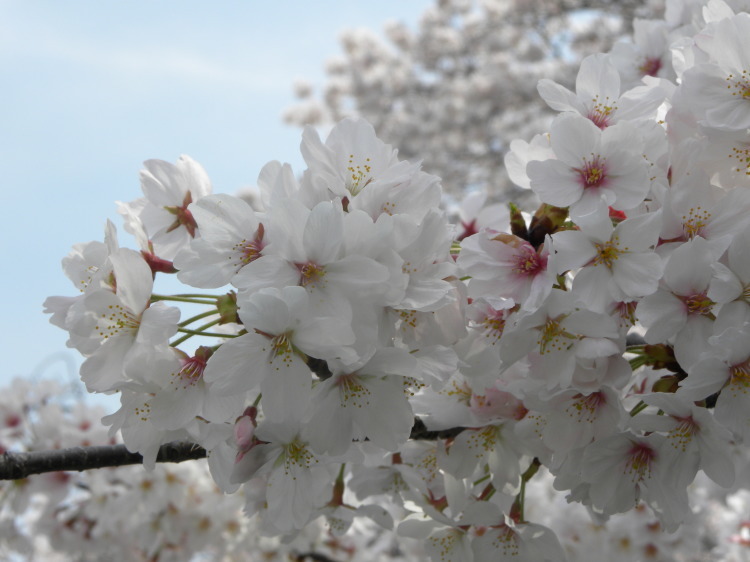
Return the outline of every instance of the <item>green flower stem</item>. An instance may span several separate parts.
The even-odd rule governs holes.
[[[632,370],[634,371],[642,366],[646,365],[648,362],[648,358],[642,355],[640,355],[628,361],[630,365]]]
[[[648,406],[645,402],[641,401],[630,411],[630,416],[633,417],[648,407]]]
[[[496,490],[492,482],[489,482],[478,497],[476,499],[479,501],[489,501],[492,497],[495,494]]]
[[[342,464],[336,480],[334,484],[332,493],[332,497],[328,504],[328,505],[333,507],[340,506],[344,506],[343,494],[344,496],[345,487],[344,476],[346,463]]]
[[[340,481],[343,483],[344,479],[346,463],[342,463],[339,472],[337,476],[337,482]]]
[[[525,494],[526,480],[522,479],[520,490],[517,500],[518,504],[519,522],[525,522]]]
[[[190,330],[185,328],[181,328],[177,331],[185,334],[201,336],[213,337],[234,338],[238,336],[231,334],[212,332],[207,332],[200,330]],[[208,326],[217,324],[215,322],[211,322]]]
[[[511,508],[511,518],[518,523],[525,522],[524,508],[525,510],[525,492],[526,484],[538,471],[541,465],[541,463],[538,458],[535,458],[531,464],[521,477],[522,478],[520,490]]]
[[[231,338],[235,338],[239,336],[233,334],[229,334],[214,332],[204,332],[195,330],[182,329],[178,329],[178,332],[183,333],[189,336],[203,336],[208,337]]]
[[[233,338],[237,336],[230,334],[225,334],[205,332],[206,329],[219,323],[221,319],[216,319],[199,327],[195,330],[191,330],[184,328],[178,328],[178,332],[186,334],[170,344],[173,348],[191,337],[196,335],[200,336]]]
[[[473,486],[476,486],[481,483],[485,481],[491,477],[491,474],[490,473],[486,474],[477,480],[473,483]]]
[[[185,326],[203,318],[217,314],[217,310],[211,310],[194,316],[178,324],[178,327],[181,328]]]
[[[152,294],[151,298],[151,302],[166,301],[182,302],[196,304],[216,305],[216,299],[208,295],[193,296],[193,297],[161,295]]]

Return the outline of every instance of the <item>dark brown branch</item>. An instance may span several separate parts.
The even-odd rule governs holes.
[[[295,556],[296,562],[336,562],[336,561],[322,554],[317,553],[313,552],[292,555]]]
[[[129,452],[124,445],[77,447],[72,448],[21,453],[5,453],[0,456],[0,480],[13,480],[22,479],[35,474],[63,471],[81,471],[93,469],[138,464],[142,464],[143,460],[141,454]],[[162,445],[157,456],[157,462],[182,462],[206,457],[206,450],[196,444],[185,442],[175,442]],[[419,418],[416,418],[409,438],[420,440],[434,440],[454,437],[466,428],[459,427],[430,432]]]
[[[329,368],[327,363],[325,360],[311,357],[307,357],[307,365],[310,370],[321,380],[325,380],[331,377],[332,373]]]
[[[38,451],[22,453],[5,453],[0,456],[0,480],[11,480],[22,479],[35,474],[62,471],[79,471],[100,468],[138,464],[142,464],[143,458],[139,453],[131,453],[124,445],[77,447],[67,449]],[[157,456],[157,462],[182,462],[206,457],[206,450],[194,443],[174,442],[162,445]]]
[[[413,427],[409,438],[419,440],[435,440],[440,439],[453,438],[466,429],[463,427],[457,427],[434,431],[428,430],[423,422],[419,418],[415,418]]]

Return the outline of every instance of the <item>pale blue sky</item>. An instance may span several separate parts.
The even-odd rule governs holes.
[[[0,385],[17,375],[27,376],[55,357],[65,357],[77,368],[81,358],[65,347],[66,333],[50,325],[41,305],[48,295],[74,295],[74,289],[61,270],[60,261],[74,243],[101,239],[107,217],[121,227],[114,200],[128,201],[140,196],[138,172],[144,159],[155,158],[173,161],[184,152],[205,166],[217,192],[230,192],[255,183],[259,170],[269,160],[289,161],[300,173],[299,130],[282,124],[281,113],[293,100],[292,83],[300,77],[322,85],[324,60],[341,52],[336,36],[345,27],[365,27],[380,31],[384,22],[394,18],[413,25],[431,0],[396,0],[289,2],[162,0],[93,1],[61,0],[0,0],[0,73],[4,80],[0,110],[0,190],[3,213],[0,223],[0,250],[4,263],[0,282],[4,299],[0,342],[5,350]],[[48,375],[64,376],[63,364],[54,364],[45,370]],[[132,240],[121,230],[121,244],[133,246]]]

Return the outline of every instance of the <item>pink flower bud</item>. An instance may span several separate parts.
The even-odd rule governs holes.
[[[252,447],[255,427],[251,417],[246,415],[241,417],[236,421],[234,429],[234,436],[235,442],[240,452],[246,452]]]
[[[523,402],[511,394],[494,388],[487,388],[484,395],[479,395],[473,394],[470,400],[470,409],[479,419],[484,420],[503,418],[519,420],[523,418],[528,411],[523,404]]]

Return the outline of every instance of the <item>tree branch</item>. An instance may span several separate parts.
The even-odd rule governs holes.
[[[132,453],[123,445],[79,447],[64,449],[28,452],[22,453],[5,453],[0,456],[0,480],[13,480],[22,479],[35,474],[63,471],[81,471],[93,469],[138,464],[142,464],[144,458],[138,453]],[[157,462],[171,462],[175,463],[207,457],[206,450],[196,444],[187,442],[175,442],[162,445],[157,456]],[[419,418],[416,418],[409,438],[420,440],[434,440],[454,437],[466,428],[458,427],[435,431],[428,430]]]
[[[307,562],[308,560],[312,562],[334,562],[336,561],[322,554],[311,552],[307,553],[297,554],[292,556],[295,556],[296,562]]]
[[[410,435],[410,439],[421,440],[435,440],[440,439],[453,438],[466,429],[465,427],[456,427],[440,430],[431,431],[427,429],[423,421],[416,416]]]
[[[0,456],[0,480],[11,480],[22,479],[35,474],[60,471],[80,471],[99,468],[138,464],[142,464],[144,458],[138,453],[132,453],[123,445],[78,447],[66,449],[28,452],[24,453],[5,453]],[[206,457],[206,450],[196,444],[185,442],[175,442],[162,445],[157,456],[157,462],[182,462]]]

